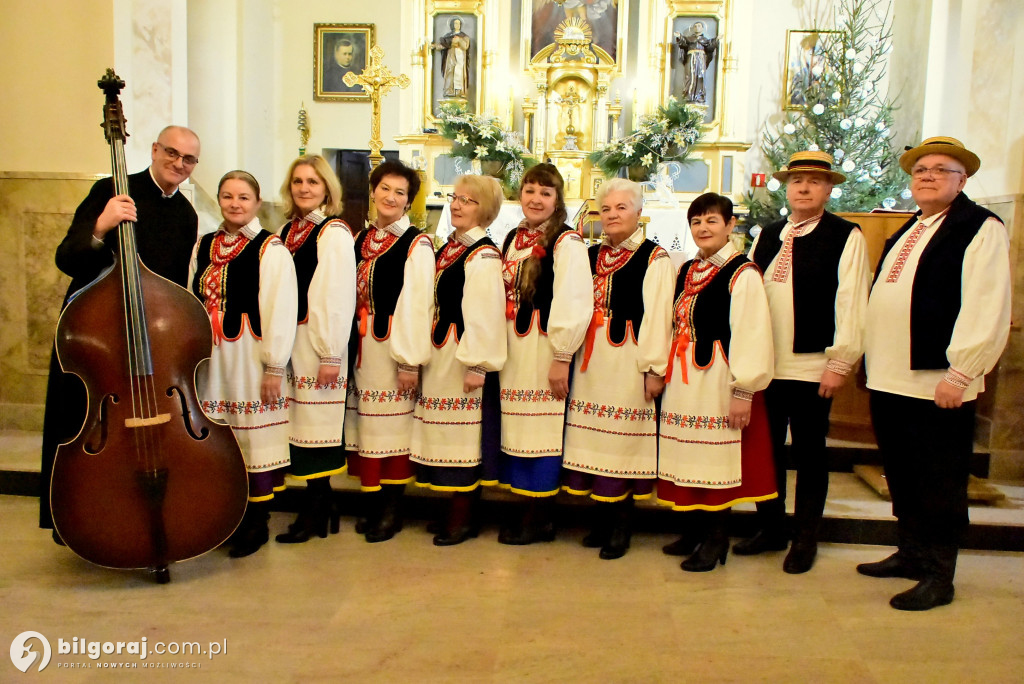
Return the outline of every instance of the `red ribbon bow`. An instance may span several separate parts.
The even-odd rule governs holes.
[[[546,249],[542,246],[538,244],[535,244],[532,249],[532,255],[539,259],[543,259],[547,254]]]

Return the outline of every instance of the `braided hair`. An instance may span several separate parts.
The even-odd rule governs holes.
[[[568,217],[564,197],[564,180],[556,167],[549,163],[542,163],[532,167],[524,174],[520,186],[519,194],[521,200],[523,188],[530,182],[541,186],[554,188],[556,192],[556,200],[554,212],[546,223],[544,232],[535,244],[544,250],[548,250]],[[536,290],[536,282],[541,270],[541,258],[534,254],[527,258],[520,268],[519,291],[522,299],[531,302]]]

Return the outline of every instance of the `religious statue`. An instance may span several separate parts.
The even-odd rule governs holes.
[[[470,37],[462,31],[462,20],[457,17],[453,17],[448,24],[450,31],[439,39],[439,42],[430,44],[431,49],[442,50],[441,63],[443,82],[442,94],[446,98],[467,98],[470,84],[469,50],[470,46]]]
[[[706,101],[705,76],[708,64],[714,59],[719,43],[719,38],[708,38],[704,36],[706,25],[699,21],[694,23],[687,34],[674,33],[674,40],[680,50],[680,59],[685,69],[685,77],[683,97],[687,101],[703,105]]]

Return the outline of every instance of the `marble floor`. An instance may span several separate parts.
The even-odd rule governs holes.
[[[578,544],[583,531],[567,529],[556,542],[519,548],[498,545],[494,529],[458,547],[436,548],[418,520],[390,542],[368,545],[345,518],[341,534],[294,547],[271,543],[252,557],[233,560],[222,549],[172,567],[173,582],[156,586],[144,572],[107,570],[87,564],[36,528],[37,499],[0,495],[0,626],[0,647],[28,629],[46,636],[54,652],[46,671],[51,681],[181,681],[201,675],[218,682],[412,682],[1012,682],[1024,677],[1024,554],[968,551],[961,555],[955,603],[920,615],[891,610],[886,600],[910,582],[865,578],[853,572],[856,563],[878,559],[890,551],[886,547],[824,544],[815,568],[805,576],[781,573],[781,553],[752,558],[730,557],[726,565],[706,574],[685,573],[659,549],[671,536],[640,533],[625,558],[606,562]],[[59,638],[72,645],[75,637],[91,642],[181,642],[218,643],[221,654],[195,656],[79,655],[59,652]],[[22,681],[11,663],[3,659],[0,681]],[[275,512],[271,531],[284,529],[291,515]],[[128,674],[100,665],[139,665]],[[144,664],[159,668],[138,675]]]

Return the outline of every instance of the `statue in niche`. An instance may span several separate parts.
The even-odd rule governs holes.
[[[450,31],[439,39],[437,43],[431,43],[431,48],[435,50],[441,50],[441,64],[443,80],[442,94],[446,98],[456,98],[467,99],[469,89],[469,63],[470,37],[462,31],[462,20],[454,16],[448,23]]]
[[[714,59],[719,43],[719,38],[709,38],[703,35],[706,29],[704,22],[698,21],[693,24],[686,34],[674,33],[674,40],[680,51],[680,60],[684,67],[685,80],[683,91],[683,98],[691,103],[706,104],[705,74],[709,63]]]

